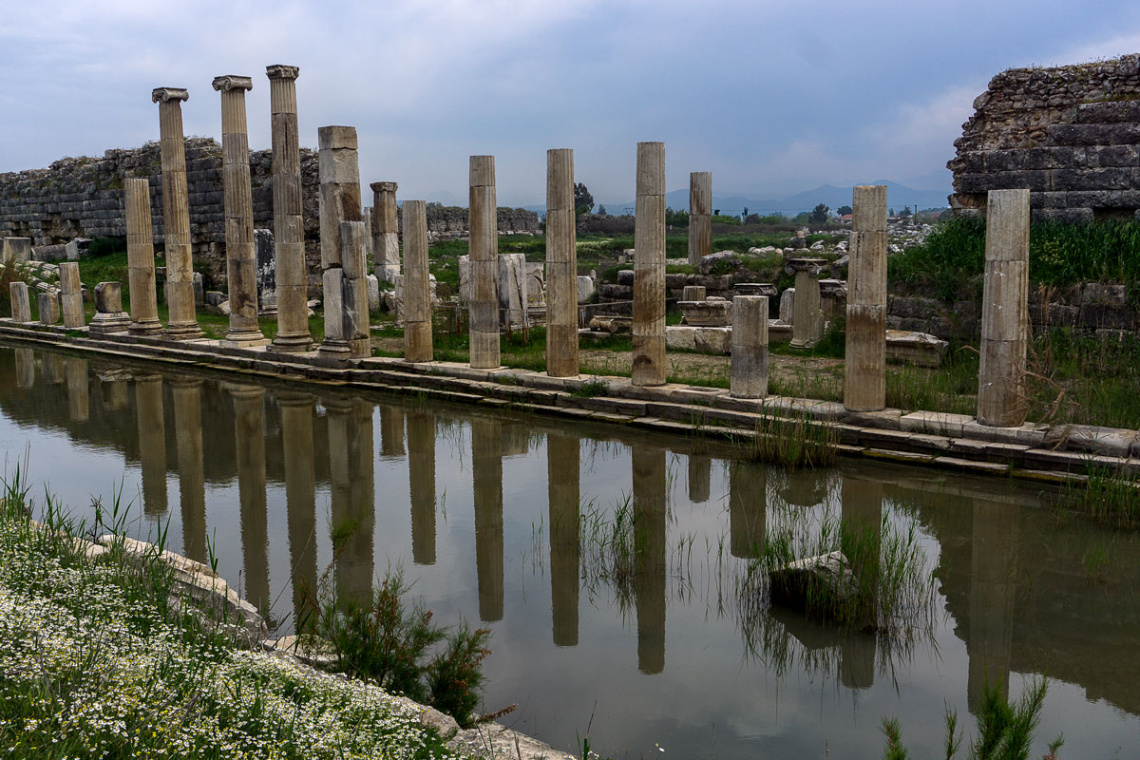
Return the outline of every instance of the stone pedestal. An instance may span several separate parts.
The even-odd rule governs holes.
[[[1016,426],[1025,423],[1026,405],[1023,397],[1027,342],[1028,302],[1028,264],[1030,211],[1028,190],[999,190],[989,192],[987,205],[986,256],[982,314],[978,402],[978,421],[985,426]]]
[[[689,223],[688,259],[690,265],[699,266],[702,258],[711,254],[712,240],[711,218],[712,214],[712,174],[708,172],[692,172],[690,176],[690,200]]]
[[[577,646],[579,637],[580,547],[580,438],[563,435],[547,435],[547,446],[549,523],[553,642],[555,646]]]
[[[632,337],[633,351],[631,382],[637,386],[660,386],[666,382],[665,312],[666,308],[665,248],[665,145],[660,142],[641,142],[637,148],[637,180]]]
[[[814,346],[823,335],[823,318],[821,307],[819,276],[826,261],[814,258],[794,258],[788,260],[787,268],[795,272],[795,288],[792,337],[791,344],[792,348],[809,348]]]
[[[395,277],[401,274],[399,243],[399,225],[397,199],[396,194],[398,186],[396,182],[374,182],[369,185],[374,195],[374,203],[372,209],[372,245],[376,276],[379,281],[394,282]]]
[[[9,283],[10,294],[11,316],[14,322],[23,323],[31,322],[31,313],[28,287],[26,283],[19,281]]]
[[[855,411],[876,411],[885,408],[885,377],[887,298],[887,186],[856,186],[853,192],[853,229],[850,241],[850,259],[847,288],[844,404],[847,409]]]
[[[159,104],[165,263],[167,269],[165,290],[168,309],[168,324],[165,337],[177,340],[196,339],[204,336],[196,321],[193,279],[192,254],[188,193],[181,103],[189,98],[186,89],[162,87],[152,90],[152,101]]]
[[[433,360],[431,295],[428,262],[428,238],[425,201],[420,200],[407,200],[403,206],[404,241],[406,264],[403,286],[404,338],[405,359],[410,362],[425,362]]]
[[[103,337],[110,334],[126,332],[129,328],[131,321],[130,317],[122,310],[121,285],[117,282],[101,282],[96,285],[94,292],[95,314],[89,328],[89,334],[93,337]]]
[[[740,398],[764,398],[768,391],[768,298],[763,296],[739,296],[734,300],[731,363],[730,395]]]
[[[126,220],[131,322],[129,332],[133,335],[156,335],[164,330],[158,318],[151,210],[148,180],[140,178],[127,178],[124,182],[124,200]]]
[[[59,320],[59,305],[56,293],[49,291],[39,293],[38,297],[39,317],[40,323],[44,325],[55,325]]]
[[[78,263],[73,261],[65,261],[60,264],[59,272],[61,292],[60,296],[64,325],[67,329],[79,329],[86,326],[82,294],[82,285],[79,274]]]
[[[707,290],[705,286],[690,286],[688,285],[683,288],[681,301],[686,302],[691,302],[704,301],[707,297]]]
[[[273,342],[274,349],[289,352],[303,352],[311,349],[313,343],[309,327],[307,300],[307,268],[304,251],[302,189],[299,146],[298,112],[295,82],[299,74],[299,67],[283,65],[270,65],[266,70],[271,89],[271,118],[273,157],[274,237],[276,260],[276,295],[278,330]]]
[[[469,310],[470,334],[470,365],[478,369],[492,369],[500,366],[499,321],[499,275],[496,186],[493,156],[471,156],[470,160],[469,219],[470,264],[472,272],[472,290]]]
[[[345,277],[341,255],[342,248],[340,238],[342,222],[362,222],[356,129],[348,126],[326,126],[318,129],[320,189],[319,203],[324,302],[325,338],[320,348],[321,354],[333,359],[349,359],[352,354],[349,338],[344,329],[344,311],[346,306],[342,289]]]
[[[574,174],[573,151],[569,149],[553,149],[547,151],[547,203],[546,226],[547,329],[546,362],[548,375],[554,377],[571,377],[579,374],[578,314],[577,306],[579,282],[577,274],[576,239],[576,217],[574,205]]]
[[[229,329],[222,345],[234,347],[249,347],[266,345],[268,341],[261,332],[258,321],[257,275],[253,231],[252,194],[249,163],[245,92],[252,89],[252,80],[248,77],[227,75],[215,78],[212,85],[221,95],[223,146],[223,167],[228,296],[230,308]]]

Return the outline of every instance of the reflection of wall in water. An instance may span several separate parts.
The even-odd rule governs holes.
[[[436,420],[433,414],[421,409],[408,412],[406,423],[407,431],[409,487],[411,506],[412,554],[414,564],[431,565],[436,562],[436,492],[435,488],[436,472]]]
[[[170,382],[174,417],[183,536],[183,553],[189,558],[202,562],[207,561],[207,528],[206,524],[201,403],[201,380],[190,378],[172,378]]]
[[[136,412],[140,452],[144,514],[150,516],[161,516],[167,513],[166,450],[162,376],[151,374],[135,376]]]
[[[269,583],[265,454],[263,412],[263,389],[257,386],[225,384],[232,397],[235,421],[236,464],[239,491],[240,519],[245,581],[245,598],[257,607],[267,619],[271,602]]]
[[[307,602],[315,602],[317,590],[316,516],[314,450],[314,397],[308,394],[288,391],[276,393],[281,423],[290,564],[293,571],[293,604],[296,631],[302,631],[314,622],[313,609]]]
[[[374,567],[375,487],[372,455],[374,439],[372,405],[360,399],[335,397],[326,399],[331,496],[332,529],[338,537],[335,577],[338,599],[366,604],[371,598]]]
[[[666,523],[667,457],[665,449],[636,446],[632,450],[632,502],[634,519],[635,575],[635,596],[638,631],[638,666],[642,673],[651,674],[663,672],[665,665],[666,583]]]
[[[553,642],[557,646],[576,646],[578,642],[580,544],[580,519],[579,510],[580,488],[580,438],[550,433],[547,438],[550,554]]]
[[[732,556],[744,559],[758,557],[763,553],[766,537],[767,466],[747,461],[733,461],[729,463],[730,549]]]
[[[502,472],[502,455],[503,435],[500,420],[476,417],[471,419],[471,434],[476,553],[480,619],[486,623],[502,620],[504,599],[504,550]]]

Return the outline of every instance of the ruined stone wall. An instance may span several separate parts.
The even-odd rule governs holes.
[[[112,149],[100,157],[63,158],[45,169],[0,174],[0,236],[31,237],[34,247],[65,243],[76,237],[126,237],[123,203],[123,179],[142,176],[150,180],[153,225],[157,247],[163,244],[160,146],[156,141],[135,149]],[[187,175],[195,265],[205,270],[216,285],[225,281],[224,215],[221,146],[207,137],[186,139]],[[320,270],[318,153],[302,148],[301,163],[305,246],[311,281],[318,284]],[[272,229],[271,150],[250,152],[255,227]],[[436,239],[462,237],[467,235],[467,209],[431,205],[428,210],[429,230]],[[500,233],[520,232],[534,234],[540,230],[537,214],[521,209],[499,208]]]
[[[1136,217],[1140,208],[1140,53],[1108,61],[1046,69],[1013,69],[997,75],[974,103],[975,113],[963,126],[963,135],[954,142],[958,153],[947,165],[954,172],[954,192],[949,201],[956,214],[982,213],[988,190],[1029,188],[1034,221],[1053,219],[1072,221]]]

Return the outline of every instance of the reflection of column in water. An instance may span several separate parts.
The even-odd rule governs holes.
[[[405,417],[403,410],[398,407],[384,405],[380,407],[381,419],[380,425],[381,433],[381,455],[388,457],[401,457],[405,455],[404,437]]]
[[[435,483],[436,471],[435,462],[436,426],[434,414],[422,409],[409,412],[407,416],[407,431],[409,485],[411,504],[412,555],[414,564],[432,565],[436,560],[436,500]]]
[[[26,348],[18,348],[14,350],[15,364],[15,372],[16,376],[15,380],[17,388],[30,388],[34,386],[35,378],[35,370],[34,353],[32,349]]]
[[[107,409],[114,411],[125,409],[128,405],[129,394],[128,391],[128,383],[122,379],[114,379],[112,380],[102,379],[104,404]]]
[[[59,384],[64,381],[63,358],[61,355],[53,353],[45,353],[42,360],[43,368],[43,375],[45,383],[51,385]]]
[[[263,411],[263,389],[257,386],[227,384],[226,388],[232,397],[235,417],[235,437],[240,509],[240,518],[245,581],[245,597],[267,617],[271,600],[268,563],[266,468]]]
[[[504,555],[502,469],[502,429],[498,420],[473,417],[471,424],[472,460],[476,550],[480,619],[486,623],[502,620],[504,599]]]
[[[980,704],[986,684],[997,689],[1003,698],[1008,698],[1008,687],[1011,658],[1011,639],[1014,610],[1015,578],[1017,570],[1017,545],[1019,540],[1018,511],[1013,505],[989,502],[979,499],[974,503],[971,551],[970,617],[967,651],[969,659],[968,682],[968,702],[972,711]]]
[[[556,646],[577,646],[578,637],[580,545],[579,512],[580,440],[575,437],[551,434],[547,438],[550,553],[553,631],[553,641]]]
[[[296,631],[300,632],[310,627],[314,621],[311,603],[316,600],[317,574],[314,440],[313,424],[314,396],[293,392],[279,392],[277,396],[281,419],[290,560],[293,576],[293,606]]]
[[[666,577],[666,451],[662,449],[634,447],[632,451],[632,500],[634,520],[635,572],[635,597],[638,632],[638,665],[641,672],[651,674],[663,672],[665,664]]]
[[[335,571],[337,595],[341,601],[369,604],[372,595],[374,507],[375,492],[372,456],[373,444],[372,406],[358,399],[331,398],[326,401],[329,447],[333,529],[337,554]]]
[[[788,505],[811,507],[821,504],[826,498],[828,494],[828,481],[830,476],[827,470],[823,469],[806,468],[786,472],[783,479],[784,483],[778,494]]]
[[[136,415],[138,425],[142,479],[143,503],[145,515],[164,515],[168,507],[167,502],[165,430],[163,404],[163,385],[161,375],[140,375],[135,378]]]
[[[863,579],[876,578],[879,570],[881,545],[883,488],[881,482],[843,477],[841,494],[842,548],[856,576]],[[849,688],[864,689],[874,686],[876,651],[876,637],[852,630],[846,635],[842,649],[840,681]],[[872,587],[872,598],[869,604],[874,605],[876,588]]]
[[[179,481],[180,505],[183,528],[183,543],[185,556],[204,563],[208,559],[205,505],[202,424],[201,403],[201,380],[189,378],[177,378],[170,381],[174,415]]]
[[[766,538],[766,510],[767,470],[766,466],[751,462],[733,461],[729,465],[730,486],[730,549],[732,556],[744,559],[758,557],[763,551]]]
[[[66,370],[68,390],[69,416],[72,421],[84,421],[88,419],[89,413],[89,377],[87,360],[76,357],[67,357],[66,362]]]
[[[693,454],[688,454],[688,498],[693,503],[706,503],[710,497],[711,481],[711,461],[708,456]]]

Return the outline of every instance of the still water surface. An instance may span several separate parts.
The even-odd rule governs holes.
[[[376,396],[364,398],[307,386],[235,384],[208,374],[160,374],[152,368],[0,345],[0,441],[8,471],[26,457],[32,482],[45,485],[80,519],[93,520],[92,497],[109,503],[119,487],[135,516],[129,530],[143,539],[167,528],[170,549],[204,561],[212,550],[222,575],[239,586],[281,633],[292,632],[305,589],[324,578],[342,595],[367,595],[388,568],[402,567],[414,590],[445,625],[463,619],[493,629],[493,654],[486,662],[485,712],[519,705],[503,722],[571,752],[588,732],[592,747],[612,757],[739,758],[878,757],[882,752],[881,718],[898,715],[915,757],[939,755],[945,704],[966,718],[987,679],[1018,695],[1026,680],[1048,673],[1049,690],[1035,755],[1061,730],[1066,738],[1062,757],[1140,758],[1140,540],[1047,507],[1052,497],[1031,487],[910,468],[853,466],[793,474],[735,459],[732,449],[629,430]],[[936,588],[934,625],[905,648],[865,634],[839,635],[782,611],[758,610],[740,590],[755,546],[791,514],[858,516],[901,533],[913,529]],[[635,560],[627,578],[615,580],[598,573],[598,536],[627,502],[637,516]],[[335,564],[331,534],[349,534]]]

